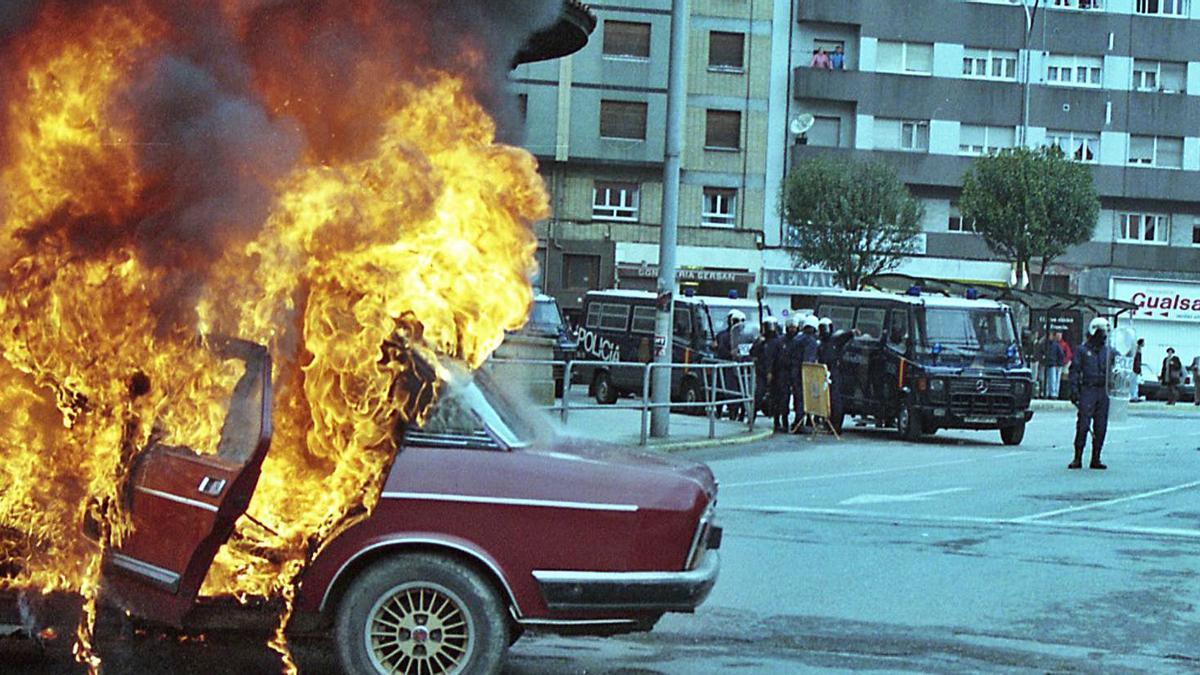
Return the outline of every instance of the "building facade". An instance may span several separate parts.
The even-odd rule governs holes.
[[[680,288],[708,295],[763,293],[775,311],[808,305],[810,295],[833,285],[830,273],[815,269],[794,270],[778,210],[780,181],[795,164],[814,154],[889,162],[926,208],[918,252],[898,270],[928,277],[1008,283],[1015,281],[1012,265],[992,254],[955,208],[964,175],[977,157],[1004,147],[1054,145],[1091,168],[1102,206],[1091,241],[1076,247],[1046,270],[1045,289],[1129,300],[1144,305],[1136,319],[1151,361],[1170,344],[1190,360],[1200,349],[1200,277],[1200,126],[1200,53],[1200,0],[1042,0],[1034,11],[1034,0],[691,0],[687,69],[688,107],[680,209]],[[587,47],[570,58],[518,67],[511,82],[524,112],[527,147],[540,159],[556,215],[538,226],[543,290],[556,296],[568,314],[578,309],[583,293],[592,288],[653,288],[661,217],[671,0],[627,0],[592,6],[599,21]],[[815,123],[800,137],[789,129],[791,120],[807,112]],[[823,67],[834,52],[840,67]]]
[[[1138,332],[1147,338],[1147,361],[1154,361],[1169,344],[1189,358],[1200,353],[1200,312],[1190,308],[1200,297],[1200,98],[1200,2],[1185,0],[1043,0],[1034,14],[1032,1],[913,0],[853,3],[831,0],[800,0],[794,34],[791,114],[814,114],[816,122],[803,145],[792,145],[791,162],[816,154],[888,161],[925,205],[924,254],[907,262],[902,270],[938,278],[1011,282],[1014,270],[993,255],[957,212],[956,199],[974,158],[1004,147],[1054,145],[1091,168],[1102,206],[1091,242],[1075,247],[1046,272],[1046,289],[1122,299],[1145,305],[1135,318]],[[846,53],[844,71],[811,67],[813,50],[839,47]]]
[[[661,218],[671,11],[671,0],[630,0],[593,6],[599,22],[586,49],[553,63],[523,65],[513,72],[512,84],[525,114],[526,147],[537,156],[553,201],[554,218],[538,226],[542,289],[556,297],[567,314],[577,311],[587,289],[609,288],[654,289]],[[769,147],[769,129],[785,126],[787,68],[776,61],[788,55],[775,50],[776,9],[783,9],[783,39],[787,40],[791,3],[758,0],[692,0],[690,7],[687,74],[687,107],[679,216],[678,257],[680,290],[705,295],[750,295],[757,289],[768,214],[776,211],[776,190],[768,190],[768,155],[773,156],[772,186],[777,185],[787,159],[782,135]],[[786,79],[772,117],[770,96],[774,76],[781,72]]]

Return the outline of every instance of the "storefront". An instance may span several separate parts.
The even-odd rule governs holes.
[[[681,293],[691,292],[699,296],[731,297],[731,293],[736,293],[739,298],[748,298],[750,288],[755,282],[755,274],[749,270],[702,267],[679,267],[676,276]],[[655,291],[657,282],[658,265],[646,263],[618,263],[617,268],[618,287],[623,289]]]
[[[1131,302],[1139,307],[1133,317],[1133,324],[1136,334],[1145,341],[1143,360],[1157,375],[1168,346],[1173,348],[1187,367],[1200,353],[1200,282],[1180,280],[1160,280],[1113,277],[1110,282],[1110,298]]]
[[[817,269],[765,268],[763,274],[764,301],[776,312],[795,309],[815,307],[815,295],[837,288],[833,273],[826,270]]]

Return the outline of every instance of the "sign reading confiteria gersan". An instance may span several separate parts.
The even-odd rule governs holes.
[[[1184,321],[1200,323],[1200,282],[1151,280],[1120,278],[1113,278],[1111,282],[1111,298],[1135,303],[1139,308],[1134,316],[1136,320]]]

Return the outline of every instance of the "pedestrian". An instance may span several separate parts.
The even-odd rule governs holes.
[[[816,69],[831,69],[831,64],[828,54],[822,49],[818,48],[813,50],[813,55],[810,63],[810,67]]]
[[[1107,388],[1108,378],[1113,362],[1113,353],[1106,343],[1110,328],[1108,320],[1099,316],[1089,323],[1087,340],[1075,350],[1069,374],[1070,397],[1077,410],[1077,422],[1074,443],[1074,456],[1067,469],[1079,469],[1082,465],[1082,454],[1090,430],[1092,437],[1092,447],[1090,468],[1102,470],[1108,468],[1100,460],[1107,429],[1110,402]]]
[[[844,70],[845,56],[842,45],[838,44],[835,48],[833,53],[829,56],[831,69],[836,70]]]
[[[841,395],[841,384],[840,364],[846,346],[854,336],[853,332],[846,330],[834,331],[832,320],[828,318],[820,318],[819,323],[819,337],[818,362],[825,365],[828,370],[829,376],[830,423],[836,431],[840,431],[844,414],[844,408]]]
[[[717,359],[725,361],[739,361],[735,348],[736,334],[740,332],[740,328],[747,318],[740,310],[732,309],[727,315],[726,327],[716,335],[714,353]],[[744,411],[741,402],[736,402],[721,407],[727,409],[729,420],[740,420],[744,418]],[[725,382],[724,374],[725,370],[721,369],[723,389],[728,390],[732,388]],[[718,410],[719,418],[725,410]],[[736,391],[741,392],[743,388],[739,386]]]
[[[1175,405],[1179,396],[1179,388],[1183,378],[1183,368],[1181,360],[1176,356],[1174,348],[1168,347],[1166,351],[1166,357],[1163,361],[1159,377],[1160,381],[1167,391],[1167,405]]]
[[[1053,400],[1058,400],[1060,393],[1061,376],[1062,368],[1066,362],[1066,357],[1061,345],[1061,334],[1053,331],[1045,344],[1045,351],[1043,355],[1043,359],[1045,370],[1045,383],[1044,390],[1046,398]]]
[[[1195,356],[1189,367],[1192,377],[1194,405],[1200,406],[1200,356]]]
[[[1136,342],[1135,353],[1133,357],[1133,363],[1132,367],[1133,373],[1130,396],[1130,402],[1140,402],[1140,381],[1143,355],[1144,339],[1140,338]]]
[[[785,320],[785,335],[781,352],[782,356],[782,361],[780,369],[780,389],[782,394],[781,405],[783,416],[783,425],[785,429],[792,429],[788,422],[790,410],[794,408],[798,422],[803,410],[802,405],[794,405],[797,396],[802,396],[802,391],[797,385],[799,378],[801,360],[802,344],[800,337],[800,319],[798,315],[792,314]]]

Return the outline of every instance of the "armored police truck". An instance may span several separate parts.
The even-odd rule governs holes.
[[[816,314],[832,319],[834,330],[852,330],[858,333],[849,343],[838,366],[844,414],[872,417],[880,427],[894,424],[905,439],[914,440],[942,429],[998,429],[1004,444],[1017,445],[1023,440],[1026,424],[1031,418],[1032,372],[1021,351],[1015,322],[1008,307],[996,301],[976,299],[970,291],[965,298],[924,295],[915,287],[904,295],[875,292],[831,292],[817,297]],[[831,420],[838,429],[842,420]]]
[[[619,395],[643,393],[644,368],[621,364],[647,363],[653,360],[656,313],[656,296],[653,292],[625,290],[589,291],[584,300],[583,313],[584,321],[578,332],[577,358],[582,360],[605,361],[607,366],[580,366],[573,381],[589,383],[589,393],[601,404],[613,403]],[[676,297],[674,304],[673,362],[686,364],[712,361],[712,339],[715,323],[703,301],[693,297]],[[685,369],[674,369],[672,373],[672,400],[691,402],[704,401],[704,389],[701,374]]]

